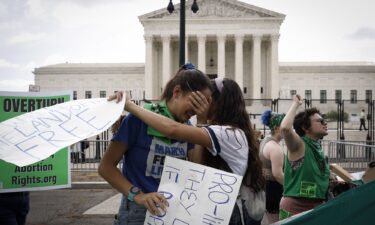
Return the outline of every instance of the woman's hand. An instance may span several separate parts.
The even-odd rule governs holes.
[[[130,93],[128,92],[121,91],[117,91],[115,94],[108,97],[107,100],[110,101],[116,100],[116,103],[122,102],[121,101],[125,96],[126,100],[125,102],[125,106],[124,110],[127,110],[127,106],[128,106],[133,103],[130,98],[131,98]]]
[[[191,107],[193,108],[197,116],[197,119],[198,123],[206,123],[207,119],[207,115],[210,107],[211,102],[211,98],[207,99],[201,92],[197,91],[195,92],[191,92],[191,95],[189,96],[190,102]]]
[[[140,205],[143,205],[151,214],[156,215],[164,215],[166,212],[169,205],[166,199],[163,194],[157,192],[153,192],[151,193],[146,193],[148,194],[143,193],[139,194],[134,197],[135,202]]]
[[[117,100],[116,101],[116,103],[118,103],[122,100],[124,93],[123,91],[117,91],[114,95],[110,95],[107,99],[109,101]]]

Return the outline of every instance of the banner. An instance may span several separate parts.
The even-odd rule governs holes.
[[[274,223],[274,225],[301,225],[299,224],[308,225],[324,224],[335,225],[344,225],[374,224],[375,200],[375,181],[358,186],[343,193],[321,205],[305,213],[302,213],[290,218]]]
[[[29,112],[0,123],[0,159],[14,164],[20,166],[25,166],[45,159],[65,147],[84,139],[98,134],[108,129],[120,116],[123,111],[125,102],[125,97],[119,105],[114,101],[108,102],[106,98],[83,99],[67,102],[60,103],[58,99],[52,100],[45,99],[19,98],[12,96],[1,98],[2,110],[7,113],[13,114]],[[43,108],[40,106],[47,106],[49,101],[49,104],[55,103],[59,104]]]
[[[0,193],[7,192],[26,191],[52,189],[70,187],[71,183],[70,176],[69,149],[65,147],[50,157],[46,159],[28,166],[20,167],[0,159]],[[71,97],[71,93],[67,92],[39,93],[19,92],[0,92],[0,122],[41,108],[70,101]],[[11,149],[4,139],[12,141],[8,128],[1,127],[0,132],[0,141],[1,149]],[[9,152],[0,151],[1,158],[6,157],[6,154],[13,154]]]
[[[224,225],[228,224],[236,201],[242,180],[242,176],[237,175],[190,162],[166,156],[161,181],[158,192],[163,193],[169,204],[167,211],[164,215],[156,216],[147,212],[144,224],[147,225],[153,224],[164,225],[185,225],[208,224],[217,224]]]

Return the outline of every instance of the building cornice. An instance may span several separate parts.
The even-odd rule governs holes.
[[[279,69],[280,73],[374,73],[375,76],[375,63],[371,62],[279,62]]]
[[[190,11],[190,8],[192,4],[192,1],[188,1],[186,4],[186,19],[187,21],[193,18],[208,18],[212,17],[218,19],[238,19],[247,18],[251,19],[262,18],[272,18],[280,20],[285,20],[285,15],[283,14],[242,2],[235,0],[197,0],[200,10],[195,14]],[[180,4],[176,4],[174,12],[170,15],[167,11],[166,8],[164,8],[142,15],[138,17],[143,26],[146,21],[174,20],[172,21],[179,20]]]
[[[63,64],[50,65],[43,67],[35,68],[33,72],[36,75],[41,75],[62,74],[66,75],[79,74],[101,74],[105,75],[116,74],[144,74],[145,70],[145,66],[144,63],[76,63],[67,63]]]

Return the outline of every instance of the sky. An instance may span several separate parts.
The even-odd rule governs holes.
[[[58,63],[128,63],[145,61],[145,48],[143,34],[143,27],[139,21],[138,16],[167,7],[169,0],[0,0],[0,91],[28,91],[28,84],[34,84],[34,76],[32,72],[35,68]],[[375,5],[375,0],[241,0],[243,2],[280,13],[285,14],[286,18],[281,26],[279,44],[279,62],[338,61],[375,62]],[[181,2],[174,0],[174,4]]]

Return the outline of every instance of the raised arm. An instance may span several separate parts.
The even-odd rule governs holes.
[[[284,138],[288,151],[288,159],[293,161],[299,159],[304,156],[304,145],[302,140],[296,132],[294,131],[293,126],[294,119],[296,115],[298,109],[302,103],[302,99],[300,95],[297,95],[293,96],[293,102],[282,122],[280,126],[281,130],[281,133]]]

